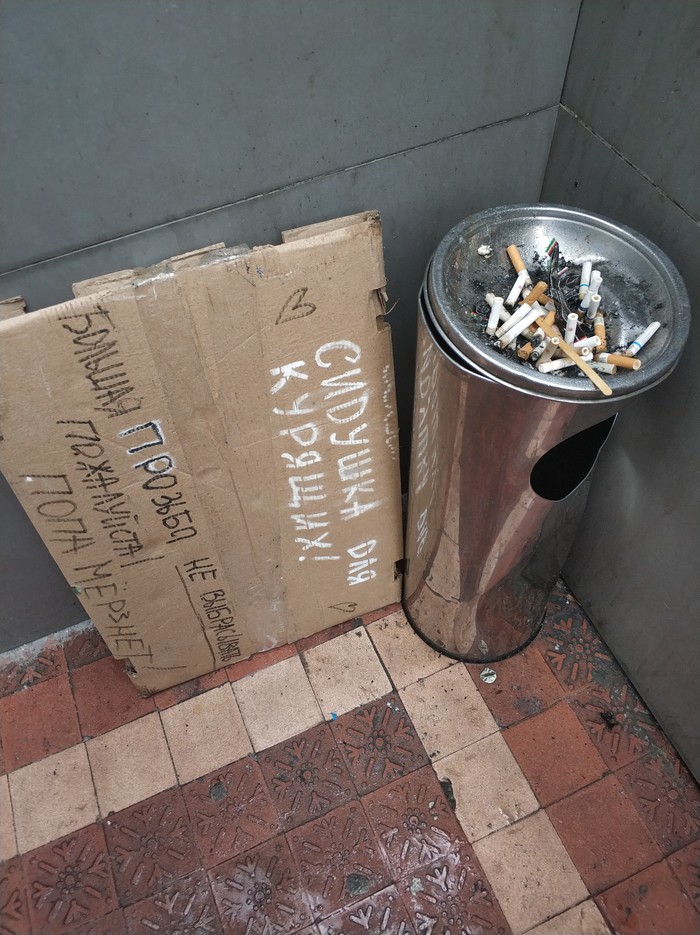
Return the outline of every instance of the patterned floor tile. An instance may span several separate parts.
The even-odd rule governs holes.
[[[460,935],[465,932],[471,935],[505,935],[511,931],[505,917],[476,857],[466,844],[460,849],[404,878],[399,885],[400,892],[418,933],[430,933],[434,935]]]
[[[598,636],[592,625],[581,609],[573,602],[547,615],[541,633],[538,637],[536,643],[554,675],[567,693],[572,694],[593,684],[607,686],[619,680],[621,669]]]
[[[72,670],[103,658],[109,655],[109,650],[98,631],[92,626],[82,627],[74,636],[65,642],[63,646],[68,668]]]
[[[31,930],[28,907],[26,887],[21,859],[16,858],[0,865],[0,934],[5,935],[27,935]]]
[[[317,921],[391,883],[383,854],[360,803],[354,802],[340,807],[326,815],[288,833],[287,838],[309,900],[314,917]]]
[[[22,692],[16,692],[0,700],[0,727],[6,770],[14,770],[61,751],[80,742],[81,737],[69,682],[67,675],[60,675],[34,685]]]
[[[396,694],[392,693],[339,717],[331,726],[333,733],[347,763],[351,775],[358,790],[362,794],[375,789],[428,763],[427,755],[402,703]]]
[[[567,703],[563,701],[551,708],[504,731],[503,736],[541,804],[548,805],[601,777],[605,771],[605,764],[577,718]]]
[[[118,907],[112,871],[102,826],[94,824],[26,854],[23,860],[29,900],[29,906],[34,932],[43,935],[61,935],[78,926],[102,916]]]
[[[126,673],[123,661],[108,656],[104,658],[79,668],[72,673],[73,692],[83,737],[87,739],[99,736],[147,714],[155,709],[153,700],[141,696]]]
[[[571,700],[571,705],[608,767],[615,770],[626,766],[663,742],[663,736],[653,717],[629,683],[622,681],[610,688],[591,686]]]
[[[541,655],[538,645],[534,643],[521,652],[507,659],[488,665],[497,675],[493,682],[484,682],[480,676],[485,667],[481,665],[470,665],[466,666],[476,686],[499,726],[503,728],[537,714],[561,700],[564,692]]]
[[[395,880],[448,854],[461,842],[465,841],[464,834],[431,767],[429,766],[372,793],[363,799],[363,806],[386,854]]]
[[[320,922],[319,926],[321,935],[366,935],[373,932],[379,935],[415,935],[415,931],[411,923],[406,909],[395,886],[390,886]]]
[[[112,816],[104,822],[108,848],[112,858],[116,885],[121,904],[125,906],[152,895],[172,881],[195,870],[200,865],[193,834],[180,789],[170,789]]]
[[[49,639],[38,651],[34,651],[31,643],[27,649],[15,651],[7,655],[11,658],[0,666],[0,698],[17,691],[47,680],[59,675],[67,673],[67,665],[62,646]]]
[[[190,783],[182,788],[185,801],[205,867],[209,868],[252,848],[277,835],[282,829],[259,766],[252,758],[247,757]]]
[[[618,935],[670,935],[696,935],[700,930],[700,915],[664,860],[644,870],[601,895],[596,901]]]
[[[280,836],[222,864],[209,872],[212,889],[226,935],[277,935],[296,932],[313,921],[296,866],[285,838]]]
[[[262,771],[285,830],[289,830],[320,816],[355,797],[356,793],[349,773],[328,725],[320,725],[270,749],[260,756],[259,760]]]
[[[669,854],[700,838],[700,789],[676,754],[660,752],[650,754],[618,773],[639,812],[664,853]]]
[[[594,894],[607,889],[661,859],[662,854],[617,778],[612,774],[549,807],[547,813],[590,892]]]
[[[127,926],[123,910],[118,909],[99,918],[91,920],[71,931],[68,935],[126,935],[127,931]]]
[[[205,871],[198,871],[169,886],[155,896],[142,900],[125,910],[125,914],[129,935],[213,935],[221,935],[222,928]]]
[[[675,853],[669,858],[668,862],[697,909],[700,913],[700,842],[695,842]]]

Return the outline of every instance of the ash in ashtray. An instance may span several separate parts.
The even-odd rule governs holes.
[[[620,313],[605,308],[606,293],[601,272],[588,260],[579,266],[569,265],[556,239],[552,239],[544,256],[535,253],[528,270],[516,245],[509,245],[507,252],[516,275],[504,288],[502,282],[490,289],[489,284],[474,281],[472,285],[483,298],[468,313],[489,342],[501,352],[542,373],[559,374],[575,372],[588,378],[607,396],[612,392],[600,375],[637,370],[643,365],[637,354],[652,338],[661,325],[654,320],[625,346],[610,346],[607,324]],[[499,286],[505,295],[494,294]]]

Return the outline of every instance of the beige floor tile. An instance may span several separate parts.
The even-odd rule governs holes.
[[[539,811],[514,825],[502,829],[475,843],[474,849],[487,877],[515,935],[519,935],[587,898],[588,892],[549,819],[544,811]]]
[[[395,685],[399,689],[453,664],[453,659],[438,653],[420,638],[407,621],[403,611],[399,610],[371,624],[367,630]]]
[[[526,935],[610,935],[610,930],[598,908],[592,900],[587,900],[529,931]]]
[[[333,713],[340,715],[391,692],[392,688],[380,660],[364,627],[360,627],[324,643],[304,653],[304,657],[311,684],[326,719],[330,719]]]
[[[88,759],[84,744],[79,744],[15,771],[8,776],[19,851],[23,853],[92,823],[99,816]]]
[[[161,712],[161,716],[171,754],[180,783],[186,783],[246,755],[253,750],[230,685],[226,684],[178,704]]]
[[[0,861],[4,861],[14,857],[17,853],[17,848],[9,789],[9,785],[7,776],[0,776]]]
[[[176,778],[162,725],[158,713],[154,712],[87,742],[87,747],[100,809],[103,816],[123,809],[176,784]]]
[[[403,689],[400,694],[428,754],[432,760],[437,760],[475,742],[496,731],[498,727],[465,668],[461,663],[457,663]]]
[[[295,655],[233,683],[233,691],[254,749],[260,751],[289,738],[321,722],[323,717],[300,658]]]
[[[500,733],[495,733],[436,762],[433,766],[441,780],[446,778],[451,781],[456,801],[456,812],[469,841],[473,842],[536,811],[539,806],[536,798],[518,764]]]

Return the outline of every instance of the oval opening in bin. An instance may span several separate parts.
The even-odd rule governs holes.
[[[530,481],[532,489],[538,496],[551,501],[563,500],[572,493],[586,478],[591,471],[602,447],[609,435],[617,415],[613,416],[564,440],[545,453],[536,463],[531,472]]]

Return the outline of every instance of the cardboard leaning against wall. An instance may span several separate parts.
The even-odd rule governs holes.
[[[384,319],[384,276],[380,222],[374,212],[286,233],[280,246],[226,249],[220,245],[140,271],[127,271],[77,285],[75,300],[0,323],[2,398],[0,463],[9,483],[114,655],[128,660],[127,669],[141,691],[156,691],[390,603],[400,597],[396,563],[402,556],[397,431],[390,330]]]

